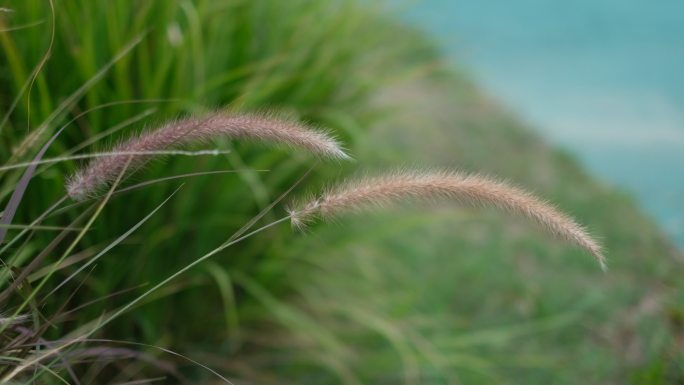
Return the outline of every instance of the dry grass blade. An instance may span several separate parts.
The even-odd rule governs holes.
[[[318,197],[289,210],[293,226],[300,227],[317,217],[328,219],[343,213],[374,206],[383,206],[404,199],[430,200],[436,198],[449,198],[471,206],[495,207],[504,211],[515,213],[531,219],[555,235],[586,250],[596,257],[605,270],[605,259],[599,245],[581,225],[549,204],[522,190],[504,183],[481,176],[442,171],[432,172],[410,171],[401,171],[374,178],[363,178],[345,183],[328,190]]]
[[[25,322],[29,320],[29,316],[24,314],[22,315],[6,316],[1,313],[0,314],[0,325],[4,325],[5,327],[14,325],[19,324]]]
[[[139,153],[168,150],[186,144],[201,142],[220,137],[266,141],[304,149],[319,156],[336,159],[344,159],[348,157],[336,140],[331,136],[321,131],[312,129],[299,123],[278,118],[271,114],[238,114],[217,113],[203,117],[191,117],[175,121],[144,133],[120,144],[112,149],[111,153]],[[128,157],[124,155],[114,155],[95,160],[71,177],[67,184],[67,192],[73,199],[80,200],[94,194],[111,183],[122,169]],[[131,164],[132,169],[139,167],[151,158],[151,155],[140,155],[132,157]]]

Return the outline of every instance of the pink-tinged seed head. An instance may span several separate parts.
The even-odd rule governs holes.
[[[551,233],[586,250],[594,256],[605,270],[605,260],[600,246],[581,225],[549,204],[522,190],[504,183],[481,176],[441,171],[432,172],[414,171],[400,171],[373,178],[362,178],[344,183],[329,189],[318,196],[288,210],[294,227],[301,227],[317,218],[329,219],[347,212],[362,210],[374,206],[384,206],[408,199],[419,200],[432,200],[436,198],[448,198],[470,206],[493,207],[529,218],[539,224]]]
[[[323,158],[340,159],[350,159],[335,138],[321,130],[317,130],[300,123],[280,118],[272,114],[241,114],[215,113],[204,116],[190,117],[170,122],[153,130],[149,130],[114,147],[109,153],[122,153],[122,155],[111,155],[98,158],[92,161],[85,167],[77,172],[67,181],[66,188],[70,197],[76,200],[82,200],[97,193],[114,181],[131,157],[130,168],[137,169],[152,158],[151,152],[173,149],[181,146],[223,137],[234,139],[244,139],[283,145],[305,151]],[[140,155],[129,155],[140,152]]]

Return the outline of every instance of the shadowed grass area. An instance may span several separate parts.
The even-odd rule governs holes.
[[[1,154],[6,166],[30,160],[56,130],[73,119],[46,154],[46,158],[99,151],[141,129],[178,116],[215,110],[244,111],[271,108],[293,118],[328,127],[348,145],[356,164],[320,163],[308,155],[219,140],[196,148],[231,152],[207,157],[175,157],[152,165],[121,182],[126,186],[176,175],[186,175],[111,196],[72,251],[73,234],[64,233],[62,241],[50,246],[56,234],[39,230],[5,247],[1,256],[18,274],[40,256],[45,259],[0,305],[4,314],[25,303],[32,319],[27,326],[49,340],[74,339],[121,309],[127,309],[94,335],[175,349],[233,379],[261,383],[446,383],[624,383],[676,383],[681,377],[682,262],[654,225],[636,209],[630,199],[591,179],[566,155],[554,151],[481,95],[458,74],[446,74],[430,44],[413,32],[391,22],[382,9],[349,1],[319,2],[303,1],[62,1],[54,3],[54,15],[47,1],[9,1],[12,12],[0,14],[0,66]],[[311,165],[315,169],[296,190],[318,186],[360,164],[379,169],[418,165],[487,172],[532,188],[584,222],[606,243],[610,272],[603,275],[589,256],[542,239],[530,225],[491,213],[445,207],[433,210],[409,209],[345,220],[339,225],[318,225],[306,234],[295,234],[285,225],[270,228],[220,252],[150,294],[143,293],[216,248],[296,182]],[[157,349],[128,346],[116,364],[75,365],[82,382],[113,383],[160,375],[209,381],[214,376],[194,363]],[[13,223],[31,223],[64,194],[64,181],[80,163],[73,161],[38,167]],[[42,225],[82,227],[102,201],[94,201],[50,215]],[[3,171],[0,198],[7,201],[24,169]],[[255,228],[283,217],[281,207],[264,215]],[[50,55],[33,82],[30,74],[51,45]],[[64,255],[53,276],[38,293],[36,286]],[[48,360],[52,369],[68,380],[65,365]],[[64,279],[76,273],[72,280],[47,297]],[[49,320],[58,313],[67,315],[53,326]],[[186,176],[193,173],[222,170],[226,173]],[[5,269],[2,290],[11,282]],[[9,241],[22,230],[9,229]],[[98,261],[80,271],[94,257]]]

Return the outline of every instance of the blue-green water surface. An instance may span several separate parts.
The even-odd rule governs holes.
[[[585,165],[601,178],[631,192],[680,245],[684,245],[684,0],[575,0],[569,1],[533,0],[420,0],[404,7],[405,18],[436,37],[447,53],[474,75],[482,86],[551,141],[574,152]]]

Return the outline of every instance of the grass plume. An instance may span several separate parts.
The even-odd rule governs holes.
[[[373,178],[369,177],[347,182],[326,191],[319,196],[289,210],[292,223],[295,227],[300,227],[317,217],[329,219],[345,212],[356,211],[375,206],[384,206],[405,199],[430,200],[437,198],[450,198],[467,205],[481,207],[495,207],[501,210],[521,215],[534,221],[556,236],[580,247],[591,253],[605,270],[605,260],[600,246],[581,225],[549,204],[522,190],[499,181],[477,175],[443,171],[430,172],[414,171],[399,171]]]
[[[76,200],[82,200],[96,193],[111,183],[122,169],[130,156],[132,169],[139,167],[149,160],[153,156],[146,153],[169,150],[183,145],[206,141],[220,137],[227,137],[233,139],[248,139],[275,143],[303,149],[322,157],[337,159],[347,159],[347,155],[336,140],[325,132],[310,128],[303,124],[279,118],[272,114],[243,114],[215,113],[201,117],[189,117],[171,122],[156,129],[147,131],[114,147],[111,151],[112,155],[91,161],[87,166],[76,173],[68,180],[66,187],[69,196]]]

